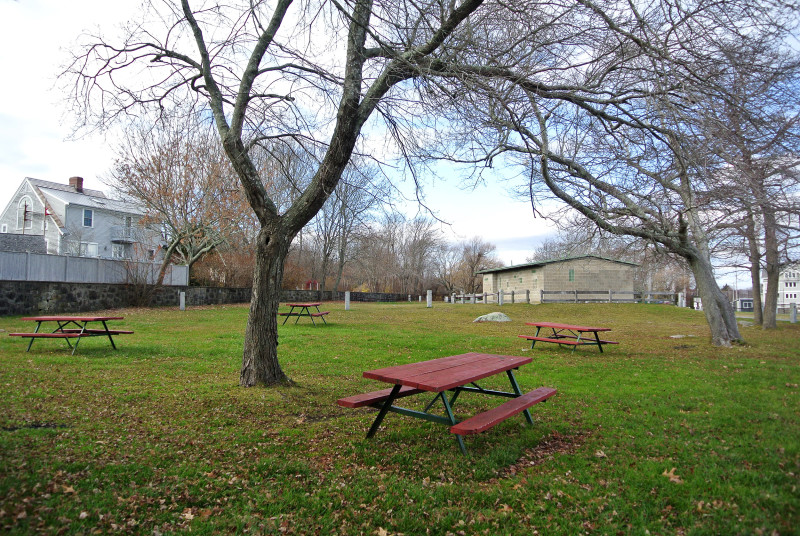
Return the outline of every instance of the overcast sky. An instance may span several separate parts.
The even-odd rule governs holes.
[[[82,30],[101,28],[106,35],[114,35],[116,27],[137,10],[140,0],[0,0],[0,68],[4,81],[0,86],[0,206],[4,207],[25,176],[66,184],[70,176],[83,176],[88,188],[106,189],[99,179],[112,165],[110,146],[114,140],[97,136],[76,141],[69,140],[73,118],[64,115],[66,110],[55,84],[60,65]],[[544,220],[533,217],[528,203],[512,199],[501,185],[487,185],[471,191],[460,190],[457,177],[448,181],[438,181],[426,194],[429,205],[438,212],[439,217],[453,225],[449,227],[452,241],[479,236],[497,245],[499,258],[507,264],[523,262],[542,238],[552,232]]]

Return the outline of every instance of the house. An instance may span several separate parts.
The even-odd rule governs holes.
[[[24,179],[7,205],[0,215],[0,235],[24,235],[37,236],[42,238],[25,240],[43,242],[43,251],[32,251],[56,255],[125,259],[130,258],[155,257],[160,249],[161,238],[158,232],[140,224],[145,214],[141,208],[132,203],[108,198],[103,192],[83,187],[83,177],[71,177],[67,185],[30,178]],[[19,251],[20,239],[12,240],[5,237],[0,242],[0,251]]]
[[[800,308],[800,265],[793,265],[781,271],[778,282],[777,314],[789,314],[792,303],[798,308]],[[763,305],[766,295],[766,289],[767,285],[766,272],[762,271],[761,276],[762,300]]]
[[[596,290],[602,292],[634,292],[634,270],[639,266],[635,263],[605,258],[593,255],[583,255],[574,257],[536,262],[480,271],[476,274],[483,274],[483,292],[491,294],[500,291],[516,293],[530,291],[531,302],[540,302],[540,290],[549,291]]]

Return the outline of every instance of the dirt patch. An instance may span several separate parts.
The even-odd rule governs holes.
[[[545,463],[553,458],[556,454],[572,453],[576,451],[585,443],[588,433],[581,433],[570,435],[565,435],[555,432],[538,443],[535,447],[525,450],[517,462],[499,471],[497,479],[512,477],[525,468],[536,466]]]

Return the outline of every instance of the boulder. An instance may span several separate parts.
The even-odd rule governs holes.
[[[508,322],[512,320],[506,315],[500,312],[493,312],[476,318],[473,322]]]

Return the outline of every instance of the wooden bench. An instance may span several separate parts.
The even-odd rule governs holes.
[[[113,335],[124,334],[133,334],[135,331],[125,330],[108,330],[108,331],[100,329],[87,329],[83,330],[75,328],[61,330],[65,333],[75,333],[79,334],[82,333],[86,336],[95,336],[100,335],[100,336],[109,334]]]
[[[372,406],[385,401],[391,395],[392,388],[351,396],[337,400],[337,404],[343,407],[352,408],[357,408],[367,406]],[[402,386],[395,398],[400,398],[424,392],[424,390],[406,386]]]
[[[619,344],[619,342],[604,340],[589,339],[589,338],[578,340],[574,337],[566,335],[560,335],[556,337],[544,337],[524,335],[518,335],[518,337],[528,340],[577,346],[582,345],[597,345],[598,341],[601,344]]]
[[[482,432],[498,424],[508,418],[522,412],[537,403],[545,401],[557,393],[557,389],[546,387],[541,387],[528,393],[510,400],[501,405],[467,419],[451,427],[450,431],[455,434],[462,435],[470,435]]]
[[[77,338],[81,337],[80,333],[62,332],[57,332],[55,333],[9,333],[9,336],[14,336],[30,338]]]

